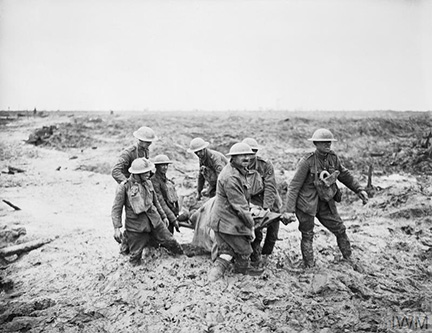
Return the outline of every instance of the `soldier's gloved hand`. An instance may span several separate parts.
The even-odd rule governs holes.
[[[363,205],[367,204],[368,200],[369,200],[367,192],[363,190],[361,190],[361,191],[357,193],[358,197],[362,200],[363,204]]]
[[[114,239],[120,244],[122,241],[123,236],[121,230],[121,228],[115,228],[114,231]]]
[[[176,231],[179,232],[180,232],[180,229],[179,224],[177,218],[175,221],[174,219],[173,225]]]
[[[168,228],[169,224],[169,222],[168,218],[165,218],[162,220],[166,227]]]
[[[288,225],[288,224],[296,221],[296,217],[295,213],[286,213],[288,212],[281,214],[281,220],[284,225]]]

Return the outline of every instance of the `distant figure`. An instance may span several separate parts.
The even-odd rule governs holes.
[[[198,137],[191,140],[188,152],[194,153],[199,159],[199,167],[200,167],[198,179],[196,200],[200,200],[203,195],[210,197],[214,197],[216,193],[216,182],[219,174],[228,162],[227,158],[222,153],[207,148],[209,143]],[[208,186],[205,192],[202,191],[207,180]]]
[[[183,253],[181,246],[173,237],[166,227],[167,221],[166,216],[161,207],[156,197],[156,193],[150,180],[149,181],[150,173],[154,166],[151,162],[144,158],[138,158],[133,161],[131,166],[128,170],[130,177],[119,184],[116,192],[111,215],[114,228],[114,237],[116,241],[123,244],[126,243],[130,256],[129,262],[133,265],[140,265],[143,249],[149,245],[152,240],[167,248],[174,253],[179,254]],[[123,208],[125,211],[125,230],[123,236],[121,231],[122,225],[122,216]]]
[[[259,148],[257,141],[252,138],[246,138],[241,142],[248,144],[254,153],[250,157],[250,161],[248,169],[257,171],[259,173],[260,177],[259,181],[261,185],[257,193],[251,193],[251,203],[270,211],[277,213],[279,213],[281,208],[281,199],[278,193],[275,175],[273,166],[271,162],[257,155]],[[272,253],[278,237],[279,228],[280,224],[279,220],[276,220],[267,226],[265,241],[261,250],[261,243],[263,239],[263,234],[262,229],[255,229],[255,239],[252,244],[253,252],[251,260],[254,265],[259,265],[262,261],[262,254],[266,258]]]
[[[209,281],[215,281],[221,277],[229,265],[231,260],[234,259],[234,272],[237,273],[251,275],[260,275],[264,270],[253,268],[250,264],[250,256],[252,252],[251,242],[253,238],[254,230],[254,220],[250,211],[249,203],[250,195],[248,190],[247,167],[250,161],[250,156],[254,154],[248,144],[242,143],[236,143],[231,148],[228,154],[231,158],[230,163],[225,166],[219,176],[217,183],[216,196],[211,217],[210,226],[214,232],[219,254],[208,276]]]
[[[128,170],[132,163],[136,158],[142,157],[149,158],[149,146],[157,139],[155,134],[153,130],[149,127],[143,126],[133,133],[133,136],[137,139],[137,143],[123,150],[120,155],[112,170],[112,177],[119,183],[129,178],[130,174]]]
[[[348,170],[341,163],[340,159],[331,149],[332,142],[337,141],[328,129],[317,129],[309,140],[313,142],[316,147],[315,152],[308,154],[299,161],[296,171],[289,185],[286,212],[292,214],[291,219],[297,218],[299,222],[299,229],[302,235],[301,242],[301,251],[305,268],[314,267],[313,238],[314,221],[315,217],[329,230],[336,236],[338,246],[344,258],[358,271],[363,271],[360,265],[353,261],[350,242],[347,236],[345,226],[337,211],[335,201],[341,201],[340,193],[335,182],[338,180],[358,195],[365,204],[368,200],[368,195]]]

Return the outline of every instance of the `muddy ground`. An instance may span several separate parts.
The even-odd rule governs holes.
[[[299,114],[279,112],[237,113],[97,113],[69,112],[3,113],[0,126],[0,180],[1,198],[22,209],[17,210],[0,200],[0,232],[16,230],[1,242],[2,247],[44,239],[51,242],[22,255],[3,258],[0,272],[0,327],[2,332],[390,332],[413,330],[431,331],[432,322],[432,223],[431,142],[432,119],[430,113],[305,113]],[[367,184],[369,170],[373,171],[369,192],[373,196],[365,207],[352,193],[343,188],[343,201],[338,208],[346,224],[355,254],[367,272],[360,274],[342,261],[334,236],[317,222],[314,246],[318,267],[304,272],[296,267],[300,258],[298,222],[281,226],[280,239],[261,277],[239,276],[229,271],[222,280],[210,285],[205,278],[212,263],[209,256],[173,256],[164,249],[147,249],[142,267],[131,267],[114,240],[110,212],[116,185],[109,172],[122,148],[134,143],[132,132],[143,125],[152,127],[160,138],[150,148],[152,157],[163,152],[175,160],[168,173],[175,181],[186,206],[191,205],[197,175],[198,159],[186,151],[191,138],[201,136],[212,143],[210,147],[226,153],[231,145],[249,136],[255,137],[262,146],[260,154],[273,160],[279,181],[290,181],[297,159],[313,148],[307,140],[316,128],[326,127],[332,130],[339,140],[333,147],[363,185]],[[52,133],[37,142],[27,142],[31,133],[44,126],[51,127]],[[182,243],[191,242],[192,230],[183,228],[175,237]]]

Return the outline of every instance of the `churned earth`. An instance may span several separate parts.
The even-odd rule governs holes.
[[[430,114],[411,113],[301,114],[277,112],[232,114],[228,113],[127,113],[48,112],[35,114],[3,114],[0,126],[0,180],[1,198],[21,209],[17,210],[0,200],[0,232],[25,229],[25,233],[1,241],[2,248],[35,240],[48,240],[47,244],[20,255],[3,258],[0,273],[0,326],[2,332],[381,332],[431,331],[432,322],[432,195],[430,143],[424,141],[432,127]],[[143,266],[133,267],[119,253],[119,245],[114,241],[110,212],[117,183],[110,176],[111,168],[122,148],[135,142],[131,132],[143,125],[152,127],[160,138],[151,147],[151,156],[163,153],[176,160],[167,173],[175,180],[184,207],[192,206],[199,160],[186,151],[190,140],[198,135],[211,142],[209,147],[227,153],[230,146],[246,137],[255,137],[262,146],[261,154],[273,161],[279,182],[290,181],[297,159],[313,148],[307,139],[317,127],[331,128],[339,140],[333,148],[363,185],[369,184],[370,202],[363,206],[354,194],[343,188],[343,200],[338,208],[346,224],[354,253],[365,270],[363,275],[341,260],[334,236],[316,222],[314,246],[317,266],[306,271],[298,268],[300,257],[300,235],[297,222],[281,227],[275,250],[266,265],[264,274],[259,277],[237,275],[229,271],[224,278],[211,284],[205,279],[212,264],[209,256],[174,256],[164,249],[145,250]],[[52,134],[36,144],[26,143],[31,133],[44,126],[55,126]],[[175,236],[181,244],[191,242],[194,232],[183,227]]]

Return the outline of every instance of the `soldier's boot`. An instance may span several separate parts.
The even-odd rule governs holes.
[[[230,262],[222,258],[218,257],[214,263],[213,267],[211,269],[208,274],[207,278],[209,282],[214,282],[221,278],[224,274],[225,272],[228,268],[230,264]]]
[[[120,247],[120,254],[125,255],[126,255],[130,254],[130,250],[128,242],[127,233],[127,231],[125,231],[122,236]]]
[[[350,242],[347,235],[345,231],[341,233],[336,235],[337,239],[337,243],[345,261],[349,263],[353,268],[355,270],[360,273],[364,273],[365,271],[364,269],[359,262],[352,257],[352,252]]]
[[[342,232],[336,235],[337,241],[337,243],[339,248],[342,254],[344,259],[348,260],[352,258],[351,257],[352,254],[350,242],[347,235],[345,231]]]
[[[253,251],[250,257],[251,265],[255,267],[259,267],[262,261],[261,251],[261,247],[259,243],[260,242],[254,242],[253,241],[252,246]]]
[[[182,246],[174,239],[170,240],[168,240],[163,242],[161,245],[170,251],[175,254],[184,254],[184,252]]]
[[[238,256],[235,261],[234,268],[234,273],[239,273],[244,275],[257,276],[261,275],[264,271],[264,269],[256,268],[251,266],[249,256]]]
[[[141,265],[142,261],[142,251],[137,251],[135,252],[131,252],[130,254],[129,261],[132,266],[137,266]]]
[[[130,252],[130,250],[128,244],[125,242],[123,240],[120,246],[120,254],[124,255],[128,255]]]
[[[309,268],[314,267],[314,263],[313,242],[313,232],[311,233],[302,233],[301,246],[301,251],[303,259],[303,263],[305,268]]]

